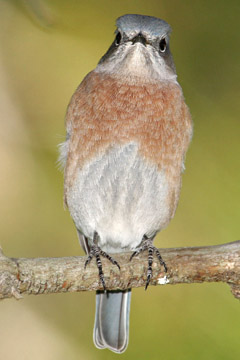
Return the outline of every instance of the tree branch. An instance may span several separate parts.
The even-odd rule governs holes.
[[[23,294],[41,294],[67,292],[87,291],[103,289],[98,279],[98,272],[94,259],[88,266],[86,270],[83,268],[87,257],[39,258],[9,258],[5,256],[0,251],[0,299],[14,297],[17,299],[21,298]],[[168,271],[166,275],[156,258],[153,265],[153,277],[150,285],[167,284],[214,282],[227,282],[231,287],[231,291],[236,298],[240,299],[240,241],[234,242],[215,246],[163,249],[159,249],[162,256],[168,267]],[[105,282],[108,290],[113,290],[140,287],[145,286],[147,270],[147,262],[146,253],[141,254],[129,263],[130,253],[123,253],[121,254],[114,254],[114,258],[117,260],[121,267],[121,271],[107,260],[102,259]]]

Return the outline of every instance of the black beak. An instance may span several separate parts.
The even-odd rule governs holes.
[[[131,40],[132,42],[132,44],[134,44],[138,42],[139,42],[143,45],[144,45],[145,47],[147,42],[145,37],[140,33]]]

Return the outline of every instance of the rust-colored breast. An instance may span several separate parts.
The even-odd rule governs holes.
[[[185,103],[180,86],[175,83],[150,83],[142,85],[140,83],[126,84],[119,79],[94,72],[87,75],[74,94],[68,108],[66,121],[67,128],[71,136],[65,174],[65,187],[71,186],[78,168],[102,152],[106,151],[109,146],[133,141],[139,144],[139,152],[146,160],[156,164],[159,168],[165,170],[170,182],[174,182],[180,175],[183,159],[191,137],[192,126],[189,111]]]

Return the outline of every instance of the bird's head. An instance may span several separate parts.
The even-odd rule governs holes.
[[[176,81],[176,73],[169,45],[169,39],[171,28],[165,21],[154,17],[132,14],[118,17],[116,24],[117,26],[115,39],[106,53],[101,59],[96,69],[99,72],[105,72],[117,76],[129,79],[138,78],[147,81],[156,81],[160,80],[171,81]]]

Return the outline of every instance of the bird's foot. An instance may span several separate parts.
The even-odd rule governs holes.
[[[146,250],[148,250],[148,262],[147,279],[145,287],[145,291],[146,290],[149,284],[152,277],[152,267],[153,259],[153,255],[155,252],[160,263],[164,268],[165,272],[167,272],[167,267],[161,256],[160,252],[159,251],[153,244],[153,240],[152,238],[148,238],[145,234],[139,248],[135,251],[133,253],[130,258],[130,262],[131,261],[133,257],[138,255],[142,252]]]
[[[104,278],[104,274],[102,268],[101,256],[107,258],[112,264],[116,265],[119,269],[120,271],[120,267],[116,260],[115,260],[109,255],[105,252],[101,250],[102,249],[98,246],[98,242],[99,236],[97,232],[94,232],[93,240],[93,244],[90,248],[89,254],[87,259],[85,263],[85,270],[87,266],[91,261],[94,256],[96,259],[96,263],[98,268],[99,274],[99,278],[103,286],[104,290],[106,290],[106,288]]]

